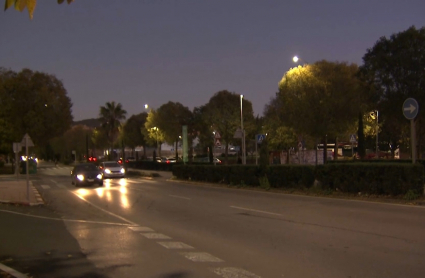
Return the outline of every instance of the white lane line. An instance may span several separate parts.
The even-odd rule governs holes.
[[[227,267],[223,268],[220,268],[212,269],[213,272],[225,278],[261,278],[261,276],[259,276],[253,273],[247,271],[243,269],[231,267]]]
[[[157,243],[168,249],[193,249],[195,248],[191,246],[181,242],[159,242]]]
[[[280,216],[281,216],[283,215],[275,213],[264,211],[258,210],[247,208],[240,207],[234,206],[229,206],[232,208],[243,210],[251,211],[261,213],[273,215]]]
[[[46,189],[50,189],[50,186],[48,185],[41,185],[42,188],[46,190]]]
[[[191,200],[191,198],[184,197],[175,195],[168,195],[171,197],[178,198],[182,199]]]
[[[154,230],[148,227],[142,227],[136,226],[138,227],[130,227],[128,228],[136,232],[154,232]]]
[[[142,235],[149,239],[171,239],[171,237],[169,237],[163,234],[157,233],[141,233],[141,235]]]
[[[224,262],[224,261],[208,253],[202,252],[185,252],[180,254],[184,256],[188,259],[195,262]]]
[[[95,205],[87,200],[82,196],[74,192],[70,191],[68,191],[75,195],[82,200],[86,202],[92,206],[104,212],[121,220],[128,223],[133,226],[137,226],[139,225],[135,223],[122,217],[118,215],[108,211]]]
[[[21,213],[4,210],[0,210],[0,212],[2,212],[20,215],[22,216],[36,218],[48,220],[57,221],[84,223],[101,224],[110,225],[125,226],[129,226],[129,224],[120,223],[108,222],[95,221],[81,220],[70,219],[56,218],[47,217],[34,215],[30,215]]]
[[[14,277],[17,278],[27,278],[29,277],[5,265],[0,263],[0,270],[4,271],[4,272],[8,273]],[[9,276],[4,276],[7,277]]]

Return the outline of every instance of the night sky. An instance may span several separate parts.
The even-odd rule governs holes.
[[[413,26],[420,28],[425,26],[425,0],[322,0],[300,0],[296,1],[268,0],[76,0],[71,4],[58,5],[56,0],[38,0],[33,20],[29,19],[27,11],[20,13],[12,9],[0,13],[0,67],[18,71],[25,68],[52,74],[62,81],[72,102],[74,121],[98,117],[99,107],[110,101],[120,102],[128,113],[127,117],[145,111],[144,104],[157,108],[169,101],[179,102],[191,109],[207,103],[214,93],[225,90],[242,94],[253,103],[254,115],[262,115],[264,107],[275,94],[279,81],[285,72],[295,65],[292,61],[292,56],[297,55],[306,63],[312,63],[319,60],[344,61],[361,65],[363,56],[381,36],[389,36]]]

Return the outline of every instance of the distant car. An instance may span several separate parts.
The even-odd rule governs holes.
[[[198,160],[197,161],[197,162],[206,163],[210,163],[209,157],[203,157]],[[217,164],[221,164],[222,162],[221,160],[215,157],[213,159],[213,163]]]
[[[125,170],[123,166],[119,163],[116,161],[105,161],[107,162],[102,162],[99,167],[101,169],[104,178],[111,178],[118,177],[122,178],[125,177]]]
[[[85,163],[81,164],[75,165],[71,171],[71,177],[72,179],[71,183],[76,185],[76,187],[82,186],[85,185],[90,185],[97,184],[100,186],[104,185],[103,184],[103,176],[101,170],[95,165],[91,163]]]
[[[168,163],[166,164],[172,163],[176,163],[177,161],[175,157],[169,157],[171,158],[164,157],[160,157],[162,158],[157,158],[157,162],[164,163]]]
[[[126,163],[132,162],[136,161],[136,158],[134,157],[127,157],[125,161],[126,161]]]

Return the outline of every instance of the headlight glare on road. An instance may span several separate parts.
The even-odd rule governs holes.
[[[111,172],[111,170],[109,169],[105,169],[105,173],[110,174]]]
[[[79,174],[78,176],[77,174],[77,179],[81,181],[84,181],[84,175]]]
[[[122,167],[120,171],[123,175],[125,173],[125,169],[123,168]]]
[[[100,174],[98,174],[97,177],[97,179],[102,179],[102,175]]]

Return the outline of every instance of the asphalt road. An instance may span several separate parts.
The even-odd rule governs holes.
[[[69,169],[61,168],[39,169],[38,178],[32,182],[40,191],[47,205],[40,208],[0,207],[0,217],[10,228],[0,231],[0,237],[8,239],[6,245],[1,244],[0,261],[34,277],[279,277],[424,277],[425,273],[425,208],[419,207],[297,196],[166,181],[162,179],[116,179],[105,181],[103,188],[75,188],[69,181]],[[11,257],[13,262],[4,262]]]

